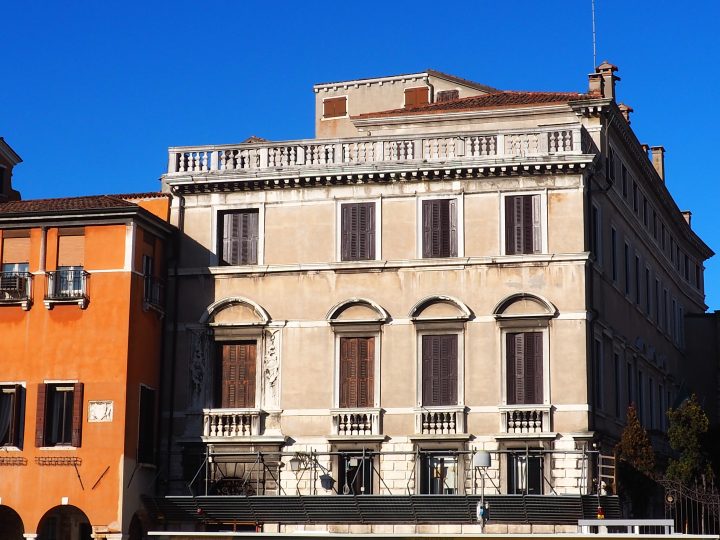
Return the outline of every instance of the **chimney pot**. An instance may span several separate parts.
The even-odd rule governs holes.
[[[630,125],[631,121],[630,119],[630,115],[634,110],[633,108],[623,103],[622,103],[618,105],[618,106],[623,116],[629,125]]]
[[[653,165],[661,180],[665,181],[664,166],[664,156],[665,150],[663,146],[654,146],[650,148],[652,155],[652,161]]]
[[[604,91],[603,87],[604,83],[602,75],[598,73],[591,73],[588,75],[589,83],[589,94],[595,96],[600,97],[604,97]]]
[[[606,60],[596,68],[596,73],[600,74],[603,80],[603,86],[602,97],[613,99],[616,97],[615,86],[616,81],[621,79],[613,73],[618,70],[618,67],[610,63]]]

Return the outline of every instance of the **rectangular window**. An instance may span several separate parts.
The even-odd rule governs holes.
[[[645,227],[648,228],[649,226],[649,219],[648,202],[647,197],[643,197],[643,222]]]
[[[517,404],[538,404],[543,403],[543,336],[541,332],[506,333],[506,356],[507,368],[506,372],[507,386],[507,403],[512,405]]]
[[[611,229],[611,252],[612,276],[613,282],[617,282],[618,278],[618,274],[617,255],[618,257],[617,248],[617,231],[613,226]]]
[[[457,494],[458,476],[458,463],[457,456],[449,453],[437,452],[430,453],[426,452],[422,452],[420,456],[420,494]]]
[[[343,453],[338,456],[338,486],[337,490],[339,494],[348,495],[369,495],[373,493],[373,461],[372,457],[358,453]]]
[[[653,236],[656,242],[658,239],[658,217],[655,209],[653,208],[652,214],[653,232]]]
[[[374,406],[374,370],[375,350],[373,337],[341,337],[340,341],[339,394],[339,407],[344,408],[365,408]]]
[[[654,296],[655,306],[655,321],[659,326],[661,323],[661,305],[660,298],[661,284],[659,279],[655,279],[655,292]]]
[[[153,271],[154,261],[152,256],[146,255],[142,255],[142,269],[144,290],[143,295],[143,300],[150,303],[153,299]]]
[[[506,254],[529,254],[542,252],[542,240],[540,195],[518,195],[505,197],[505,242]]]
[[[628,196],[628,177],[627,170],[624,164],[623,163],[621,171],[622,181],[622,191],[623,197],[626,201],[627,200]]]
[[[616,351],[613,355],[614,390],[614,406],[616,418],[621,418],[622,411],[621,394],[622,382],[621,384],[622,370],[620,356]]]
[[[664,431],[666,430],[666,417],[667,405],[664,387],[661,383],[658,386],[658,398],[660,402],[660,407],[659,414],[660,418],[659,425],[661,430]]]
[[[683,254],[683,262],[684,268],[683,275],[685,280],[689,282],[690,277],[689,262],[690,262],[687,254]]]
[[[220,213],[220,225],[221,241],[220,248],[221,254],[220,265],[249,265],[258,264],[259,211],[254,209]]]
[[[666,231],[664,222],[662,223],[661,224],[661,246],[663,251],[667,250],[666,249]]]
[[[256,404],[255,398],[256,380],[257,345],[255,341],[244,341],[236,343],[220,345],[220,371],[221,377],[219,381],[220,387],[220,399],[218,405],[223,408],[254,408]]]
[[[634,372],[633,367],[631,362],[627,362],[626,369],[626,385],[627,403],[627,407],[631,406],[634,400],[634,395],[633,376]]]
[[[668,323],[668,289],[663,289],[663,299],[662,314],[663,318],[662,323],[662,328],[667,332],[669,332]]]
[[[638,306],[641,304],[641,273],[640,258],[637,254],[635,257],[635,299]]]
[[[633,178],[632,186],[633,194],[633,209],[636,214],[638,214],[639,210],[639,198],[638,187],[636,182]]]
[[[507,453],[508,475],[508,494],[514,495],[516,494],[541,495],[543,491],[543,457],[536,455],[529,455],[525,452]]]
[[[445,335],[422,335],[422,406],[442,406],[457,405],[458,399],[458,334],[449,334]]]
[[[17,383],[13,385],[0,385],[0,447],[7,446],[16,447],[21,448],[22,431],[23,387]]]
[[[350,203],[341,205],[341,260],[345,261],[364,260],[374,260],[376,239],[375,224],[375,214],[376,204],[372,203]]]
[[[606,163],[607,165],[607,176],[610,182],[614,184],[615,178],[615,158],[614,151],[612,147],[608,146],[608,158]],[[624,169],[624,164],[623,167]]]
[[[53,383],[51,384],[40,384],[38,388],[38,398],[36,416],[36,446],[69,446],[80,447],[83,416],[83,383]]]
[[[2,264],[17,263],[29,263],[29,258],[31,245],[30,230],[3,230],[2,249]]]
[[[138,442],[137,451],[137,463],[151,464],[155,463],[155,441],[156,423],[155,419],[156,403],[155,390],[146,386],[140,385],[139,406]]]
[[[347,116],[347,96],[325,99],[323,102],[323,118],[330,118],[343,117]]]
[[[625,244],[624,249],[624,270],[625,292],[626,295],[630,295],[631,286],[630,273],[630,246],[627,244]]]
[[[654,405],[654,382],[652,378],[648,376],[647,385],[648,412],[649,420],[649,429],[655,429],[656,426],[655,421],[656,415],[656,411]]]
[[[422,201],[422,258],[456,257],[458,253],[457,208],[457,199],[433,199]]]
[[[673,298],[671,302],[670,319],[670,336],[675,344],[677,341],[677,301]]]
[[[701,265],[696,263],[695,266],[695,285],[698,290],[701,290],[702,286],[701,279]]]
[[[592,209],[591,251],[594,255],[597,263],[602,265],[602,225],[600,211],[599,207],[593,206]]]
[[[604,379],[603,374],[604,369],[603,362],[603,348],[601,340],[595,338],[594,343],[594,352],[593,356],[594,364],[594,386],[595,405],[599,411],[604,408],[603,397],[604,399]]]
[[[640,423],[644,426],[646,425],[645,418],[644,395],[644,384],[643,375],[642,371],[638,371],[637,376],[637,412]]]
[[[650,270],[647,266],[645,269],[645,309],[646,315],[650,316],[651,312],[651,285]]]
[[[405,100],[404,108],[413,108],[429,104],[429,87],[419,87],[417,88],[409,88],[404,90]]]
[[[84,227],[78,228],[61,228],[58,232],[58,241],[57,264],[58,268],[63,267],[83,267],[84,263],[85,234]]]

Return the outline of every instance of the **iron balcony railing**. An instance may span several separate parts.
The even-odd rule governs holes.
[[[61,270],[47,272],[47,283],[46,300],[62,301],[63,300],[79,300],[88,298],[88,287],[89,273],[81,269],[65,269]]]
[[[5,303],[10,303],[25,302],[29,301],[31,297],[32,275],[27,272],[2,272],[0,275],[0,302]]]

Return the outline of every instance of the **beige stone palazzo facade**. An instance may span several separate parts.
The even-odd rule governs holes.
[[[429,70],[414,74],[315,85],[317,139],[272,142],[254,137],[241,144],[171,148],[162,188],[173,195],[171,219],[181,232],[171,265],[166,335],[161,474],[167,478],[167,493],[270,495],[442,495],[484,494],[577,495],[613,490],[611,476],[601,477],[599,467],[621,433],[628,403],[636,403],[645,426],[661,440],[666,410],[680,394],[684,369],[703,370],[685,355],[684,317],[704,312],[703,263],[713,253],[691,229],[690,215],[681,213],[664,184],[663,147],[649,149],[638,141],[630,125],[630,109],[615,100],[616,67],[604,62],[590,77],[588,92],[508,92]],[[491,467],[478,469],[472,460],[478,450],[491,451]]]

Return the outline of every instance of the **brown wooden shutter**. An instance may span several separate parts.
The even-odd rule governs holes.
[[[80,266],[84,266],[84,251],[85,239],[84,235],[77,234],[73,235],[67,235],[63,234],[58,237],[58,256],[57,267]]]
[[[347,365],[351,362],[349,350],[350,346],[350,338],[341,338],[340,340],[339,393],[339,405],[341,408],[345,408],[349,407],[349,385],[348,374],[350,371],[350,366]]]
[[[516,404],[517,401],[515,391],[515,358],[516,360],[515,351],[515,334],[507,333],[506,336],[506,398],[507,404]]]
[[[535,348],[534,353],[535,356],[534,361],[534,367],[535,397],[536,403],[543,403],[544,399],[543,380],[544,360],[543,341],[543,335],[540,331],[534,333]]]
[[[429,103],[429,90],[426,86],[421,88],[409,88],[405,90],[405,108],[411,108],[420,106],[425,105]]]
[[[421,375],[422,379],[422,405],[432,405],[432,388],[433,384],[432,369],[432,354],[433,336],[422,336],[422,371]]]
[[[71,435],[72,441],[71,445],[75,447],[80,447],[81,443],[83,416],[83,383],[75,383],[73,386],[73,399],[72,422],[72,431]]]
[[[38,385],[38,394],[36,412],[36,421],[35,444],[36,447],[41,447],[45,446],[45,430],[46,410],[46,406],[48,385],[42,383]]]
[[[346,116],[347,112],[347,97],[341,97],[337,98],[333,98],[327,99],[323,102],[323,118],[329,118]]]
[[[358,338],[358,368],[357,372],[358,378],[358,396],[357,407],[372,407],[374,403],[374,338]]]
[[[221,408],[255,408],[256,350],[256,342],[244,342],[237,344],[222,345],[222,355]]]
[[[3,238],[2,263],[24,263],[29,262],[30,246],[30,237],[17,237],[13,238]]]
[[[458,380],[457,373],[457,335],[427,335],[422,337],[422,387],[423,391],[422,402],[424,406],[437,406],[456,405]]]
[[[453,199],[424,200],[422,205],[423,233],[423,258],[457,256],[457,201]]]
[[[513,362],[513,371],[508,374],[513,378],[514,396],[514,400],[513,404],[522,404],[527,403],[526,398],[526,387],[525,382],[526,374],[525,351],[526,347],[525,334],[521,333],[516,333],[511,335],[514,341]]]
[[[375,258],[375,203],[353,203],[341,205],[341,258],[346,261],[353,260],[371,260]]]

